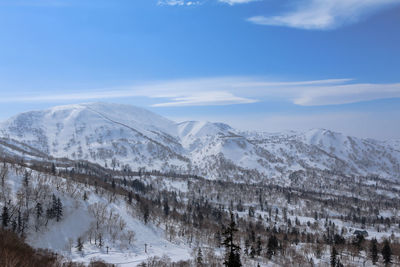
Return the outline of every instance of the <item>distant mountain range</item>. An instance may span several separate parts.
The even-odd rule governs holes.
[[[337,172],[347,175],[376,175],[386,179],[400,179],[400,140],[383,141],[356,138],[323,129],[315,129],[305,132],[289,132],[273,133],[240,131],[222,123],[216,123],[192,121],[176,123],[142,108],[126,105],[103,103],[90,103],[54,107],[48,110],[34,111],[19,114],[0,124],[0,150],[4,155],[25,157],[39,160],[44,157],[66,158],[74,160],[85,160],[111,168],[123,168],[167,171],[200,175],[210,179],[226,179],[255,182],[273,180],[285,183],[292,173],[302,170],[324,172]]]

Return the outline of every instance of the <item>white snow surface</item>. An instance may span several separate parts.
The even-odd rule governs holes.
[[[68,259],[80,262],[88,263],[93,259],[101,259],[107,262],[126,267],[136,266],[150,257],[167,255],[172,261],[186,260],[191,258],[189,246],[177,238],[172,243],[167,240],[164,230],[150,221],[146,224],[138,218],[140,216],[132,212],[125,200],[118,196],[112,204],[107,200],[107,196],[96,194],[94,188],[75,183],[70,183],[65,179],[53,176],[44,176],[36,172],[27,170],[32,173],[30,180],[31,188],[38,188],[39,182],[46,187],[46,195],[54,194],[61,199],[63,207],[63,215],[61,221],[49,220],[48,225],[35,232],[33,220],[27,230],[27,243],[36,248],[49,249],[63,255]],[[118,233],[117,240],[112,242],[105,229],[103,239],[104,245],[101,249],[94,245],[93,236],[91,245],[88,239],[89,230],[96,220],[90,210],[91,205],[104,205],[107,211],[126,223],[123,231],[116,229]],[[6,183],[17,202],[17,192],[23,188],[22,182],[23,174],[17,174],[12,170]],[[131,245],[121,240],[128,231],[134,232],[134,237]],[[83,252],[78,252],[76,246],[78,237],[84,239]],[[82,196],[85,190],[89,198],[85,201]],[[105,246],[109,247],[108,254]],[[147,247],[147,254],[145,250],[145,243]],[[118,228],[119,222],[114,228]],[[42,201],[43,206],[47,203]]]
[[[66,157],[74,160],[83,159],[109,167],[122,168],[127,165],[132,169],[143,167],[149,170],[173,171],[201,175],[211,179],[225,178],[236,179],[238,173],[260,179],[271,178],[286,179],[293,171],[316,168],[322,170],[340,171],[348,175],[374,175],[389,179],[400,179],[400,146],[398,140],[382,141],[352,137],[324,129],[315,129],[304,132],[267,133],[263,132],[242,132],[222,123],[200,122],[192,121],[176,123],[144,109],[128,105],[101,103],[88,103],[55,107],[47,110],[27,112],[15,116],[0,125],[0,137],[10,142],[14,139],[55,157]]]

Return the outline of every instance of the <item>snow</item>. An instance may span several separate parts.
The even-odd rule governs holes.
[[[400,178],[400,153],[398,140],[382,141],[352,137],[324,129],[315,129],[304,132],[289,131],[280,133],[240,132],[223,123],[218,123],[191,121],[176,123],[144,109],[128,105],[104,103],[89,103],[54,107],[47,110],[22,113],[0,124],[0,136],[9,143],[13,142],[24,143],[54,157],[87,160],[104,166],[121,169],[127,165],[134,170],[144,167],[149,170],[171,171],[201,175],[211,179],[226,177],[235,179],[236,173],[246,171],[252,173],[251,177],[257,177],[281,180],[282,185],[288,182],[284,180],[294,171],[316,168],[322,170],[339,171],[349,175],[375,175],[383,178],[396,180]],[[11,146],[3,148],[9,155],[13,153]],[[222,164],[227,162],[232,165],[231,170]],[[27,156],[35,156],[33,152],[28,150]],[[15,154],[22,155],[17,150]]]
[[[61,199],[63,206],[63,218],[58,222],[49,219],[48,225],[36,232],[33,226],[28,228],[27,242],[35,248],[49,249],[76,261],[88,263],[94,258],[102,259],[109,263],[114,263],[123,266],[135,266],[150,257],[166,255],[174,261],[185,260],[191,258],[190,249],[183,241],[176,239],[172,242],[166,241],[166,235],[161,226],[152,222],[144,224],[122,198],[118,197],[111,204],[104,193],[96,194],[94,188],[74,183],[68,183],[65,179],[53,176],[45,177],[34,171],[27,170],[32,173],[29,183],[35,188],[43,181],[48,190],[47,195],[54,194]],[[88,231],[95,222],[93,215],[89,210],[90,206],[96,204],[103,205],[110,214],[118,215],[126,224],[123,231],[118,230],[118,234],[122,237],[114,242],[104,233],[104,245],[103,249],[88,242]],[[22,187],[22,174],[17,174],[11,169],[7,183],[14,197],[15,202],[17,193]],[[134,238],[130,246],[127,242],[122,241],[123,234],[129,230],[134,232]],[[78,252],[75,246],[78,237],[83,237],[84,245],[83,252]],[[87,191],[88,201],[83,201],[83,191]],[[182,183],[172,183],[179,187]],[[106,246],[110,246],[107,254]],[[147,254],[144,250],[147,245]]]

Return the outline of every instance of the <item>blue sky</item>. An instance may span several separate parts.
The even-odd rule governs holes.
[[[5,119],[19,112],[78,102],[107,101],[141,106],[178,121],[190,119],[198,120],[223,121],[242,129],[256,129],[274,132],[286,129],[305,130],[312,128],[327,128],[357,136],[384,139],[400,137],[400,0],[198,0],[11,0],[0,0],[0,119]]]

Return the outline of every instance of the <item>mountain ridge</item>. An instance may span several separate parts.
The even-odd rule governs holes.
[[[0,124],[0,136],[4,142],[9,139],[29,146],[50,156],[75,160],[85,160],[108,167],[137,169],[142,168],[199,175],[212,179],[250,180],[254,182],[275,179],[285,182],[292,172],[309,169],[339,171],[349,175],[376,175],[389,179],[400,179],[400,153],[395,142],[390,142],[358,138],[325,129],[314,129],[303,132],[294,132],[272,133],[249,131],[239,131],[223,123],[189,121],[177,123],[145,109],[127,105],[104,103],[86,103],[72,105],[58,106],[45,110],[26,112],[14,116]]]

